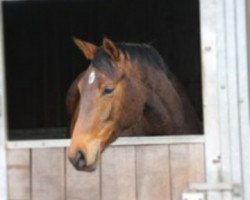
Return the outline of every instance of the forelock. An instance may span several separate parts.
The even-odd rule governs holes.
[[[115,68],[114,64],[113,64],[111,59],[107,53],[101,48],[98,48],[96,52],[92,61],[92,66],[96,69],[109,76],[114,76],[115,74]]]

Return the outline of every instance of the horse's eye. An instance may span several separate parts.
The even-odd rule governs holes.
[[[103,90],[102,95],[109,95],[113,93],[114,89],[115,88],[109,87],[105,87]]]

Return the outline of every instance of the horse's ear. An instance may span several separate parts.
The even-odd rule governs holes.
[[[118,61],[119,59],[119,50],[118,48],[113,41],[112,41],[106,37],[105,38],[104,36],[102,45],[104,50],[113,60]]]
[[[97,47],[95,45],[85,41],[81,40],[77,38],[73,37],[73,40],[76,45],[82,52],[86,58],[86,59],[91,60],[92,60],[96,51]]]

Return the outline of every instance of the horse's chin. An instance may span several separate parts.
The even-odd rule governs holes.
[[[79,171],[82,171],[91,172],[95,171],[97,167],[97,166],[96,162],[94,165],[91,165],[80,168],[75,168]]]
[[[111,135],[108,140],[107,140],[105,144],[103,144],[103,146],[101,150],[102,153],[109,145],[115,141],[117,140],[115,139],[117,139],[119,135],[118,136],[118,131],[113,131]]]

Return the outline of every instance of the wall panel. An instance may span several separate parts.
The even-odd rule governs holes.
[[[167,200],[179,200],[183,191],[187,189],[189,183],[194,182],[202,182],[204,179],[204,148],[203,143],[198,143],[194,144],[188,143],[180,143],[176,144],[163,144],[116,146],[112,146],[106,149],[101,158],[96,171],[90,173],[76,171],[67,159],[67,152],[64,147],[56,148],[22,149],[8,150],[9,200],[87,200],[91,199],[96,200]]]
[[[135,152],[133,146],[119,147],[111,147],[107,149],[104,153],[102,157],[101,168],[101,178],[102,188],[101,192],[102,196],[102,200],[134,200],[136,199],[135,168]]]
[[[52,148],[48,149],[32,149],[32,160],[31,167],[32,181],[31,179],[32,185],[32,200],[63,200],[65,196],[65,163],[64,148]]]
[[[8,195],[10,200],[30,200],[31,198],[31,187],[30,183],[31,179],[30,172],[30,150],[26,149],[24,150],[20,150],[14,149],[16,150],[9,150],[8,152],[7,159],[8,179]]]

